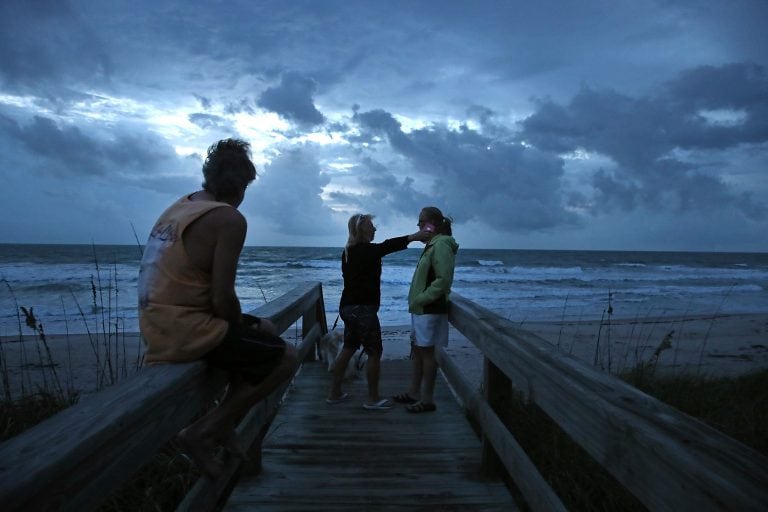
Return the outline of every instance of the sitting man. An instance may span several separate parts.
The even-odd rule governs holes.
[[[276,335],[275,326],[268,320],[242,314],[240,303],[235,291],[235,280],[239,257],[246,238],[246,220],[237,208],[243,201],[246,188],[256,178],[256,170],[250,159],[249,143],[228,138],[210,146],[203,168],[204,180],[202,189],[178,200],[163,213],[154,226],[144,251],[139,274],[139,321],[146,344],[145,360],[150,364],[184,362],[203,359],[211,366],[225,369],[230,375],[227,391],[219,405],[179,433],[178,439],[200,469],[212,479],[221,475],[222,467],[215,457],[215,448],[221,445],[230,452],[243,455],[237,444],[234,428],[238,420],[256,403],[264,398],[292,375],[297,361],[295,350]]]

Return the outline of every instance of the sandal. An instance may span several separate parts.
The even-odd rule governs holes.
[[[388,410],[393,407],[393,403],[388,399],[382,399],[374,403],[364,403],[363,408],[367,410]]]
[[[337,398],[327,398],[326,401],[327,404],[333,405],[341,403],[345,401],[350,397],[348,393],[343,393],[342,395]]]
[[[414,404],[418,402],[418,400],[412,397],[407,392],[405,393],[399,394],[392,397],[393,401],[397,403],[405,404],[410,405]]]
[[[436,411],[436,405],[433,403],[426,403],[419,401],[406,407],[406,410],[411,413],[419,413]]]

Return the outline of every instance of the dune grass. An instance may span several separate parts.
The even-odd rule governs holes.
[[[701,420],[718,430],[763,454],[768,456],[768,370],[762,370],[733,378],[717,377],[699,377],[689,374],[674,376],[657,375],[642,368],[636,368],[620,375],[628,383],[685,413]]]
[[[618,510],[632,512],[647,509],[563,431],[535,404],[526,402],[521,395],[516,395],[510,406],[502,413],[501,418],[569,510],[612,512]],[[645,364],[631,369],[617,376],[646,393],[707,424],[768,457],[768,369],[732,378],[707,378],[694,375],[666,375],[656,373],[654,366]]]
[[[190,490],[196,481],[201,475],[199,471],[191,461],[181,450],[176,441],[171,441],[159,450],[133,477],[123,484],[119,490],[109,495],[97,510],[101,512],[153,512],[175,510],[184,497]]]
[[[72,384],[73,380],[68,322],[64,342],[67,346],[65,363],[53,360],[42,320],[37,317],[33,307],[19,306],[10,282],[2,278],[3,284],[15,303],[18,327],[18,337],[20,360],[15,362],[20,372],[17,389],[12,391],[8,357],[4,345],[7,341],[0,340],[0,374],[3,390],[0,406],[0,441],[8,439],[40,423],[77,402],[81,396]],[[77,310],[76,319],[81,322],[96,365],[95,380],[93,390],[97,391],[114,384],[138,371],[143,366],[143,357],[139,351],[127,345],[122,319],[117,316],[119,295],[116,264],[106,273],[101,266],[94,246],[94,262],[95,274],[91,278],[91,304],[88,313],[72,293]],[[150,461],[116,492],[109,496],[98,510],[105,512],[156,512],[162,510],[173,510],[201,474],[175,442],[171,441],[158,451]],[[34,339],[31,351],[27,348]]]

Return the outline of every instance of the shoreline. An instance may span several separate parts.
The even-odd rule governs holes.
[[[648,361],[666,337],[671,346],[659,354],[657,371],[674,374],[683,373],[713,377],[730,377],[768,368],[768,313],[728,314],[612,319],[610,323],[598,320],[526,321],[515,326],[537,335],[554,350],[571,355],[590,365],[598,359],[598,367],[617,373]],[[85,394],[97,389],[97,374],[110,375],[104,356],[106,350],[102,334],[92,334],[92,339],[97,341],[101,372],[97,363],[96,351],[87,334],[46,334],[47,342],[60,381],[65,388],[68,379],[73,388]],[[18,396],[22,373],[32,387],[53,376],[48,365],[41,368],[40,357],[47,363],[45,348],[35,334],[24,334],[22,344],[17,336],[0,336],[3,363],[7,368],[12,394]],[[472,342],[451,325],[447,351],[465,371],[468,381],[478,384],[482,374],[483,357]],[[121,377],[132,374],[143,351],[143,343],[138,332],[110,336],[110,352],[118,354],[116,368],[113,361],[112,373]],[[405,359],[410,355],[410,324],[390,325],[382,325],[383,359]],[[290,328],[282,334],[287,343],[296,343],[295,329]]]

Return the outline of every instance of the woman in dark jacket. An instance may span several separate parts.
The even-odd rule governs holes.
[[[341,262],[344,285],[339,308],[340,316],[345,325],[343,348],[336,360],[327,402],[333,404],[343,401],[348,395],[342,392],[341,387],[343,377],[350,360],[358,348],[362,345],[367,353],[366,375],[368,386],[368,398],[362,407],[372,410],[390,409],[393,405],[390,400],[381,398],[379,394],[380,359],[383,351],[378,311],[380,304],[380,282],[383,256],[406,249],[411,241],[428,241],[432,235],[429,231],[419,231],[409,235],[388,239],[380,243],[372,243],[376,230],[370,214],[355,214],[348,221],[349,238],[343,252]]]

